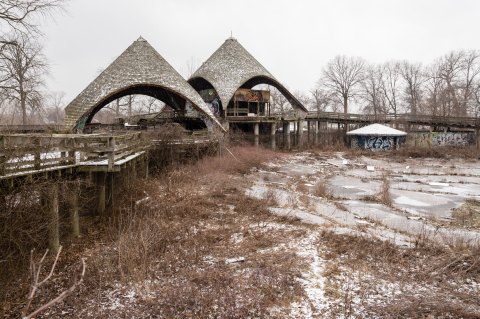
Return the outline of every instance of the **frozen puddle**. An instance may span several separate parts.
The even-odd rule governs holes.
[[[477,164],[457,159],[451,161],[430,159],[408,159],[404,162],[397,163],[386,160],[362,157],[358,159],[344,159],[340,153],[327,159],[318,159],[311,153],[302,153],[270,164],[272,171],[255,173],[250,175],[253,185],[245,191],[247,195],[257,198],[274,198],[276,203],[271,209],[274,214],[294,216],[307,223],[322,225],[322,227],[347,227],[354,232],[356,227],[362,227],[378,238],[387,239],[396,238],[399,233],[414,237],[423,236],[445,243],[460,241],[472,244],[480,244],[480,231],[438,225],[434,220],[447,221],[452,219],[452,210],[463,204],[466,199],[480,199],[480,171]],[[386,206],[376,200],[382,191],[385,176],[387,176],[392,207]],[[314,195],[316,182],[326,180],[326,194]],[[373,166],[375,171],[368,171],[366,166]],[[409,238],[402,238],[407,243]],[[320,196],[330,196],[329,199]]]
[[[419,207],[430,207],[431,205],[427,203],[417,200],[410,198],[406,196],[400,196],[394,199],[395,204],[399,205],[403,205]]]

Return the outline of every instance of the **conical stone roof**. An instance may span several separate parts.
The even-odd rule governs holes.
[[[236,39],[231,37],[227,39],[189,79],[190,84],[197,78],[202,78],[208,81],[215,89],[221,100],[223,107],[226,108],[237,89],[252,78],[262,77],[268,80],[266,84],[270,84],[276,87],[282,92],[293,106],[301,109],[307,111],[305,107],[281,84],[276,80],[274,76],[255,59]]]
[[[68,127],[72,128],[83,125],[91,115],[92,112],[104,101],[114,95],[128,88],[142,85],[162,88],[175,94],[190,102],[194,108],[203,113],[205,120],[217,124],[223,131],[223,128],[199,95],[171,65],[144,39],[141,37],[135,41],[82,92],[65,108],[66,117],[65,122]]]

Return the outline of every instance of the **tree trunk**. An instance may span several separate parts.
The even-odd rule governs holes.
[[[22,124],[25,125],[27,124],[27,114],[26,105],[25,94],[23,92],[19,95],[21,96],[20,100],[20,104],[22,112]]]
[[[348,96],[346,95],[343,96],[343,101],[344,113],[347,114],[348,112]]]

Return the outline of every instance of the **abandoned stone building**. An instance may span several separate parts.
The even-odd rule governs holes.
[[[288,115],[294,120],[305,115],[308,109],[291,93],[268,71],[234,38],[228,38],[200,67],[187,82],[146,40],[141,37],[134,42],[66,107],[66,125],[75,131],[80,132],[91,123],[95,114],[108,104],[122,97],[130,95],[144,95],[153,97],[165,103],[169,110],[173,110],[172,119],[186,124],[200,120],[209,131],[215,128],[222,130],[227,129],[231,123],[241,125],[258,133],[260,125],[274,131],[278,122],[287,120],[285,116],[274,114],[270,106],[270,95],[268,89],[253,90],[252,88],[262,84],[275,87],[289,102],[293,109]],[[135,121],[148,125],[165,118],[166,111],[155,114],[135,115]]]

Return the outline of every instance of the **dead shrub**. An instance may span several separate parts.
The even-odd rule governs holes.
[[[315,196],[331,199],[332,197],[330,190],[328,188],[327,183],[328,182],[323,179],[320,180],[316,182],[313,192],[313,193]]]
[[[382,176],[382,181],[380,193],[379,195],[381,203],[387,206],[391,206],[392,204],[392,200],[390,194],[390,176],[388,172],[384,172]]]
[[[350,287],[352,283],[357,287],[362,287],[357,292],[351,291],[356,296],[350,296],[361,300],[370,294],[375,296],[378,292],[377,284],[371,281],[371,278],[401,287],[413,287],[413,290],[401,289],[402,293],[386,300],[379,304],[360,301],[365,310],[364,314],[374,317],[391,318],[415,317],[478,318],[478,313],[474,315],[478,305],[475,297],[464,292],[458,291],[458,283],[471,280],[477,282],[480,278],[480,260],[478,247],[453,247],[448,249],[432,244],[410,248],[401,248],[390,242],[378,240],[368,236],[340,235],[325,231],[321,237],[319,251],[323,253],[326,264],[324,274],[328,284],[330,294],[337,299],[344,291],[339,287]],[[428,290],[432,293],[418,296],[418,287],[436,287]]]

